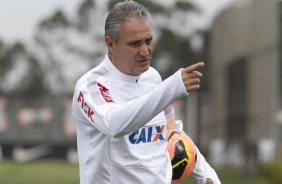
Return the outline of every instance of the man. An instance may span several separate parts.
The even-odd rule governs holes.
[[[166,116],[170,119],[174,119],[174,112],[170,104],[180,97],[186,96],[190,92],[199,89],[202,75],[197,69],[204,66],[202,62],[179,70],[173,75],[162,82],[159,73],[150,66],[153,48],[153,39],[150,14],[144,6],[130,0],[116,4],[110,12],[105,22],[105,41],[108,51],[102,63],[82,76],[78,81],[76,85],[73,100],[73,115],[76,122],[77,141],[80,169],[80,184],[171,184],[172,170],[170,161],[166,148],[167,144],[165,138]],[[197,163],[192,175],[202,184],[211,183],[216,184],[220,183],[216,174],[198,150]]]

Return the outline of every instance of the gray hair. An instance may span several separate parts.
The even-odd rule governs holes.
[[[117,3],[114,6],[107,16],[105,24],[105,36],[107,36],[111,37],[114,41],[118,41],[119,37],[120,30],[123,23],[133,18],[134,19],[141,21],[149,21],[150,25],[151,23],[151,16],[147,8],[144,6],[132,0],[125,0],[125,1]]]

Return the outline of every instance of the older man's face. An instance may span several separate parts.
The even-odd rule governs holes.
[[[130,75],[139,75],[144,72],[147,71],[151,63],[151,60],[153,48],[153,39],[151,27],[150,23],[147,21],[139,21],[134,19],[130,19],[130,20],[124,23],[121,28],[118,41],[116,42],[112,41],[111,59],[114,65],[123,73]]]

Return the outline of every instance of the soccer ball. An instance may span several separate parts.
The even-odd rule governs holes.
[[[195,165],[196,159],[196,149],[195,145],[192,140],[186,133],[181,131],[177,131],[171,128],[166,130],[166,135],[168,143],[167,146],[167,150],[168,150],[171,162],[173,171],[172,172],[172,183],[176,183],[183,180],[188,177],[191,173]]]

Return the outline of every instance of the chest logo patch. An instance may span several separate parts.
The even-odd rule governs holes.
[[[164,131],[165,127],[165,125],[161,125],[163,126],[144,127],[131,133],[129,136],[129,142],[132,144],[148,143],[151,142],[164,141],[165,139]]]

